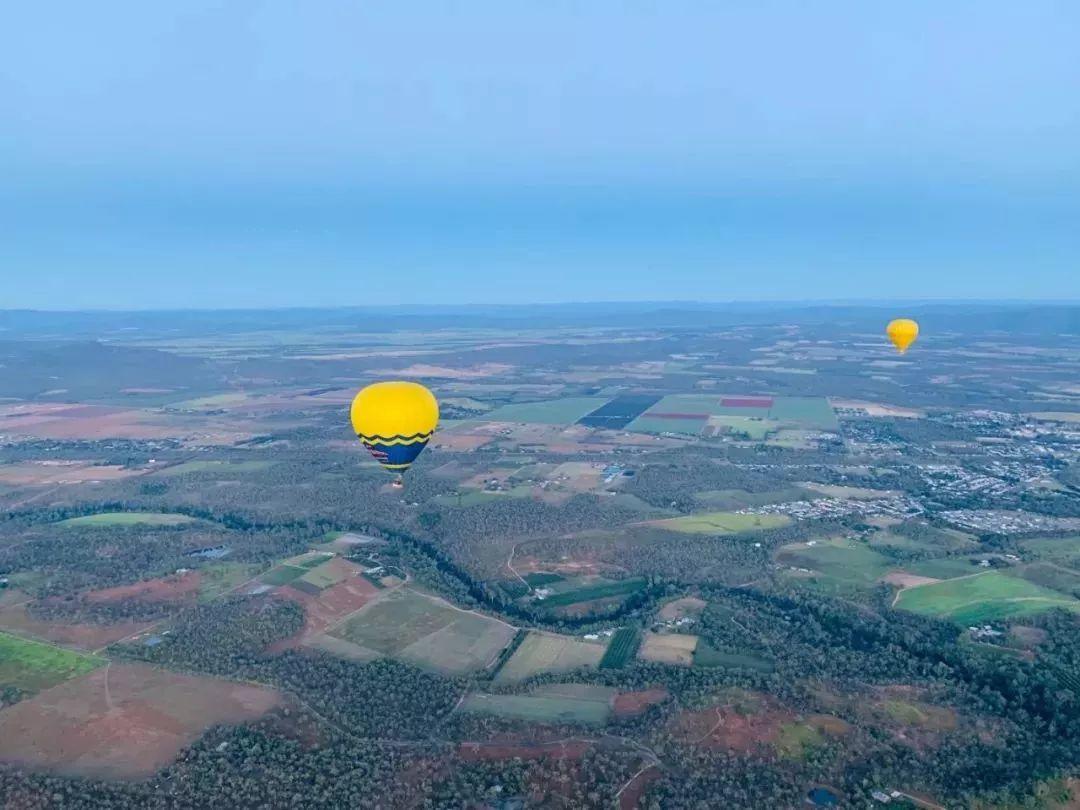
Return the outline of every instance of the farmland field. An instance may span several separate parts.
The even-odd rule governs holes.
[[[574,397],[539,402],[510,404],[494,409],[481,418],[486,421],[507,422],[522,422],[559,425],[571,425],[586,415],[607,403],[607,397]]]
[[[893,561],[869,547],[854,540],[834,537],[788,545],[781,548],[776,555],[776,559],[781,564],[810,569],[837,580],[861,584],[870,584],[896,565]]]
[[[195,741],[206,729],[215,724],[238,724],[253,721],[280,703],[279,694],[272,689],[210,678],[178,674],[140,665],[112,664],[39,694],[0,713],[0,760],[10,764],[68,775],[107,779],[144,779],[171,762],[182,749]]]
[[[296,581],[310,585],[319,590],[327,588],[350,577],[359,576],[360,570],[358,566],[340,557],[334,557],[311,568]]]
[[[699,642],[697,635],[676,634],[678,633],[662,634],[649,632],[644,634],[644,638],[638,654],[642,660],[684,666],[690,666],[694,661],[694,652]]]
[[[598,408],[579,419],[577,423],[588,427],[608,429],[620,429],[627,428],[638,416],[651,407],[658,401],[659,397],[652,395],[620,395],[603,406]]]
[[[949,558],[932,559],[906,563],[903,566],[903,570],[916,575],[941,579],[951,579],[970,575],[979,571],[974,560],[967,557],[953,557]]]
[[[747,514],[732,512],[711,512],[661,520],[649,524],[669,531],[697,534],[734,534],[744,532],[765,530],[782,527],[791,524],[791,519],[785,515]]]
[[[260,568],[259,564],[239,563],[218,563],[199,568],[200,580],[198,598],[202,601],[209,601],[251,579],[257,575]]]
[[[819,397],[729,397],[716,395],[684,394],[667,395],[650,407],[636,420],[626,427],[631,431],[654,432],[674,431],[695,432],[685,428],[665,426],[671,424],[676,425],[685,420],[688,425],[696,424],[699,430],[707,423],[715,422],[717,426],[727,425],[737,432],[753,433],[753,438],[760,438],[768,431],[786,425],[816,430],[835,430],[837,426],[836,418],[827,400]]]
[[[797,487],[786,487],[786,488],[761,492],[750,492],[746,490],[735,489],[702,491],[694,494],[694,499],[703,506],[719,510],[736,510],[752,507],[807,499],[805,491]]]
[[[1056,591],[1067,596],[1076,597],[1080,596],[1080,573],[1051,563],[1035,563],[1016,568],[1012,573],[1030,582]]]
[[[691,435],[699,435],[709,421],[706,414],[684,414],[659,412],[655,414],[646,413],[638,417],[625,428],[629,431],[643,433],[679,433]]]
[[[641,642],[641,633],[637,628],[629,627],[622,627],[614,634],[604,655],[599,664],[600,668],[606,668],[617,669],[623,667],[628,661],[634,657]]]
[[[183,514],[150,512],[109,512],[68,519],[60,521],[55,525],[69,527],[89,526],[102,527],[141,525],[172,526],[195,522],[196,519]]]
[[[310,552],[286,560],[260,577],[260,581],[268,585],[279,586],[287,584],[306,575],[312,570],[333,559],[334,555],[329,552]]]
[[[13,687],[24,693],[33,693],[49,688],[90,671],[103,664],[104,660],[46,644],[23,639],[0,632],[0,688]]]
[[[748,669],[765,672],[771,672],[774,668],[772,663],[766,659],[753,655],[725,652],[717,650],[703,643],[699,643],[693,652],[693,665],[704,667],[720,667],[744,669]]]
[[[287,584],[302,576],[306,573],[304,569],[295,566],[287,565],[280,565],[267,572],[260,577],[260,581],[268,585],[279,586]]]
[[[408,588],[402,588],[361,609],[329,634],[380,654],[402,659],[421,667],[449,674],[461,674],[482,669],[494,662],[500,652],[514,637],[516,630],[509,625],[481,615],[454,608],[443,600],[427,596]]]
[[[758,441],[764,439],[779,428],[781,423],[774,420],[743,416],[721,415],[713,415],[708,420],[707,427],[711,428],[714,435],[728,433],[751,440]]]
[[[29,614],[25,604],[15,604],[0,608],[0,629],[6,629],[22,635],[32,636],[66,646],[70,646],[89,651],[97,650],[148,627],[149,622],[123,621],[109,624],[95,623],[76,623],[45,620]]]
[[[460,711],[485,714],[537,722],[562,722],[596,724],[603,724],[610,716],[616,689],[608,687],[573,684],[552,684],[539,687],[523,695],[500,695],[481,693],[472,693],[463,700]]]
[[[595,600],[628,595],[637,591],[644,587],[646,581],[640,577],[617,581],[603,581],[589,584],[579,588],[559,592],[545,598],[541,604],[550,609]]]
[[[499,682],[507,682],[523,680],[542,672],[565,672],[585,666],[598,666],[606,650],[606,643],[590,643],[563,636],[537,631],[532,631],[500,670],[497,677]]]
[[[1080,612],[1080,601],[1015,576],[996,571],[989,572],[905,589],[899,593],[893,606],[919,614],[945,617],[961,624],[972,624],[1016,616],[1028,615],[1059,607]]]
[[[204,473],[209,472],[233,474],[260,471],[271,467],[274,462],[262,460],[234,461],[216,460],[201,460],[184,462],[158,470],[154,474],[161,476],[173,476],[194,473]]]
[[[1021,547],[1042,560],[1048,560],[1071,567],[1080,568],[1080,536],[1057,538],[1033,538],[1022,542]]]

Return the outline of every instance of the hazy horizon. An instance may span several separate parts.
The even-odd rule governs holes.
[[[0,99],[7,115],[0,143],[0,265],[6,277],[2,307],[76,309],[249,308],[426,302],[495,304],[570,300],[1080,299],[1080,51],[1075,46],[1080,7],[1056,2],[984,3],[977,9],[925,1],[884,8],[839,0],[809,8],[790,1],[721,8],[696,0],[663,3],[457,3],[421,0],[408,9],[332,1],[316,11],[291,4],[247,5],[196,0],[179,8],[117,0],[92,7],[66,3],[64,26],[55,26],[56,7],[20,5],[0,35]],[[50,31],[45,48],[29,31]]]

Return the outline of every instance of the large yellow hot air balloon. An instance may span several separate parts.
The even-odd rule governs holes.
[[[919,327],[916,321],[909,319],[904,318],[892,320],[886,327],[886,332],[889,338],[901,354],[905,353],[910,346],[914,343],[919,333]]]
[[[439,411],[436,397],[425,387],[417,383],[404,381],[386,381],[372,384],[362,389],[354,398],[350,411],[352,425],[360,441],[383,467],[389,470],[404,473],[427,445],[438,423]]]

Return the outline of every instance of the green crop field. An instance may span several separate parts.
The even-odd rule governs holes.
[[[67,527],[107,527],[141,525],[166,526],[180,525],[195,522],[196,519],[185,515],[173,513],[143,512],[109,512],[62,520],[55,525]]]
[[[460,675],[486,668],[498,658],[501,651],[514,639],[516,628],[485,616],[457,609],[440,599],[429,597],[408,588],[402,588],[359,610],[334,631],[331,635],[380,654],[395,657],[421,667],[449,675]]]
[[[1036,613],[1058,607],[1080,612],[1080,602],[1070,597],[1015,576],[998,571],[989,571],[985,573],[903,589],[898,595],[895,607],[919,614],[943,617],[965,625]]]
[[[0,688],[11,687],[25,693],[34,693],[90,671],[105,663],[102,659],[42,643],[27,640],[0,632]]]
[[[651,525],[666,530],[684,533],[722,535],[764,530],[782,527],[790,524],[792,519],[785,515],[747,514],[732,512],[712,512],[654,521]]]
[[[644,587],[646,581],[642,578],[632,578],[627,580],[597,582],[586,586],[556,593],[543,600],[542,605],[548,609],[552,609],[589,601],[629,595]]]
[[[772,672],[774,668],[773,664],[769,660],[754,655],[719,651],[700,641],[693,653],[693,665],[703,667],[719,667],[747,669],[763,672]]]
[[[943,557],[945,558],[931,559],[904,563],[902,567],[904,571],[921,576],[943,579],[951,579],[970,575],[980,571],[974,559],[967,557]]]
[[[531,486],[521,485],[504,490],[494,492],[475,489],[464,489],[458,494],[445,493],[436,496],[434,500],[441,505],[465,507],[490,503],[511,498],[529,497],[534,493]]]
[[[530,403],[519,403],[502,406],[484,415],[482,419],[486,421],[517,422],[562,425],[571,425],[579,419],[602,406],[609,400],[605,397],[573,397]]]
[[[1076,597],[1080,596],[1080,573],[1051,563],[1034,563],[1015,569],[1012,573],[1032,583],[1051,589],[1067,596]]]
[[[289,583],[305,574],[306,570],[296,566],[286,565],[280,565],[263,574],[260,578],[260,581],[265,584],[275,586],[281,586]]]
[[[795,423],[802,427],[821,430],[836,430],[838,425],[834,412],[827,399],[820,397],[777,397],[768,413],[769,418],[782,422]]]
[[[801,543],[785,546],[778,551],[776,558],[779,563],[799,568],[807,568],[843,582],[859,584],[870,584],[889,570],[896,567],[896,563],[861,542],[843,538],[822,538],[810,543]]]
[[[240,563],[233,563],[217,563],[205,566],[198,569],[200,575],[199,596],[199,601],[210,601],[256,576],[261,568],[258,564]]]
[[[599,663],[599,668],[617,669],[622,668],[627,662],[635,657],[641,642],[641,633],[639,629],[631,627],[622,627],[615,633],[603,657]]]
[[[593,643],[555,634],[533,631],[525,639],[499,672],[496,680],[500,682],[520,681],[543,672],[565,672],[585,666],[594,667],[598,665],[606,650],[606,642]]]
[[[607,721],[611,711],[611,702],[617,690],[606,687],[584,687],[584,691],[575,684],[554,684],[540,687],[525,695],[498,695],[482,693],[473,693],[467,696],[460,706],[460,711],[538,722],[559,722],[593,724],[601,724]]]
[[[1060,538],[1034,538],[1021,542],[1021,548],[1040,559],[1056,562],[1065,566],[1080,569],[1080,535]]]
[[[700,418],[667,418],[650,416],[646,413],[636,418],[626,426],[625,430],[640,433],[678,433],[690,435],[699,435],[707,423],[707,419],[704,415]],[[652,407],[659,413],[664,413],[658,410],[656,405]]]
[[[627,426],[627,430],[639,432],[698,432],[704,424],[704,419],[692,417],[713,417],[715,421],[726,422],[730,419],[732,430],[751,433],[752,438],[760,438],[770,431],[785,426],[817,430],[835,430],[838,424],[834,412],[824,397],[786,397],[764,398],[773,400],[770,407],[757,407],[742,405],[722,405],[724,399],[745,399],[740,395],[725,395],[675,394],[666,396]],[[665,418],[656,414],[678,414],[685,418]]]

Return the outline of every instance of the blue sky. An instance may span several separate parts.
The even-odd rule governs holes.
[[[651,0],[409,2],[248,0],[50,2],[14,4],[0,33],[0,307],[116,308],[631,300],[815,300],[845,298],[1080,298],[1080,3],[913,0],[904,3]]]

